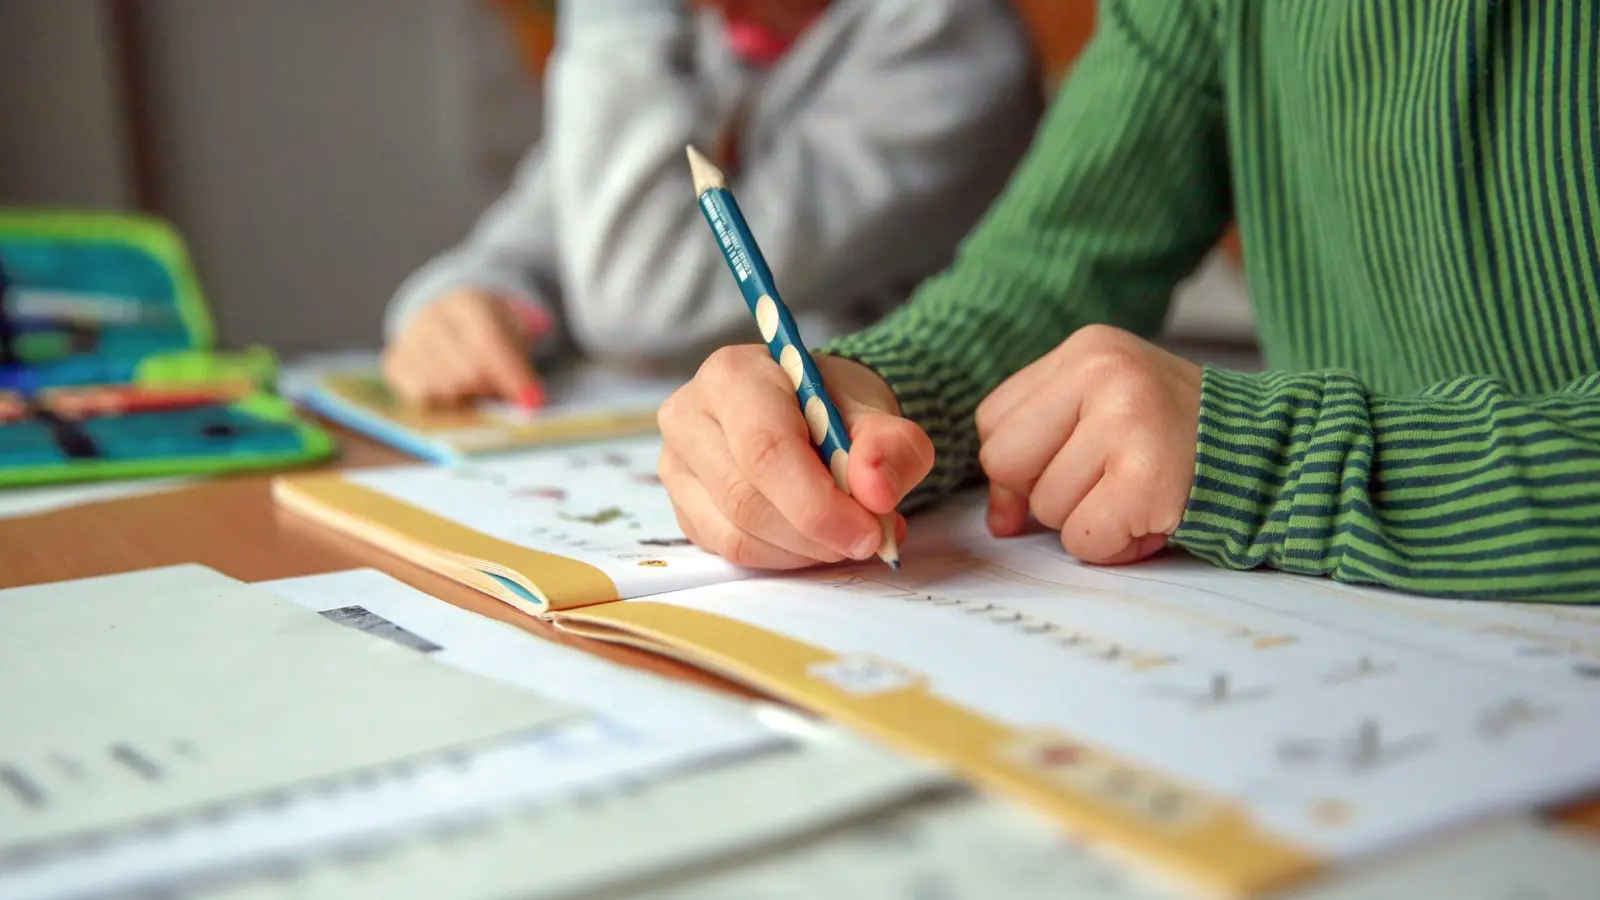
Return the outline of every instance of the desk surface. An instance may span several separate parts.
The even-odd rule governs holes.
[[[249,582],[325,573],[363,567],[377,568],[433,596],[559,642],[577,645],[621,663],[724,690],[737,690],[727,683],[671,661],[638,651],[572,638],[485,595],[278,508],[270,497],[271,474],[221,478],[167,492],[87,504],[35,515],[0,520],[0,588],[102,575],[184,563],[199,563],[234,578]],[[343,453],[332,467],[350,468],[410,462],[410,458],[337,428]]]

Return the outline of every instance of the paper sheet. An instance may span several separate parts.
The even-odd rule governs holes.
[[[488,746],[451,748],[447,761],[325,779],[308,789],[278,791],[272,803],[220,802],[214,814],[187,826],[117,835],[81,852],[0,870],[0,896],[67,897],[194,883],[228,882],[271,861],[342,853],[377,842],[410,840],[461,819],[504,814],[509,810],[557,803],[576,792],[624,792],[683,773],[739,765],[751,758],[794,750],[795,735],[771,725],[748,703],[624,668],[454,607],[370,569],[264,583],[257,586],[378,643],[384,650],[497,681],[526,693],[529,703],[561,703],[586,712]],[[926,768],[879,764],[880,785],[870,779],[855,783],[864,802],[875,798],[876,785],[898,790],[906,777],[929,778]]]
[[[1071,842],[1048,840],[1037,824],[1015,810],[974,799],[927,806],[829,834],[806,846],[727,871],[638,894],[607,894],[647,900],[805,900],[818,897],[862,897],[914,900],[932,896],[952,900],[1079,898],[1086,900],[1182,900],[1195,894],[1141,880]],[[1535,900],[1591,900],[1600,881],[1600,845],[1520,820],[1492,826],[1367,871],[1338,876],[1316,887],[1278,895],[1277,900]]]
[[[920,683],[932,694],[1012,728],[1081,740],[1148,766],[1242,809],[1266,830],[1325,859],[1346,859],[1495,811],[1574,798],[1600,783],[1600,730],[1600,684],[1594,680],[1590,616],[1584,612],[1403,599],[1320,580],[1224,571],[1181,558],[1116,569],[1087,568],[1064,557],[1054,535],[976,543],[971,553],[910,559],[898,574],[881,566],[712,586],[648,599],[749,623],[832,652],[841,660],[810,675],[865,694]]]
[[[1488,826],[1456,839],[1293,894],[1288,900],[1433,900],[1591,900],[1600,885],[1600,844],[1589,838],[1523,820]]]
[[[468,818],[400,841],[370,845],[357,852],[308,854],[282,866],[264,865],[212,890],[192,890],[188,896],[217,900],[338,898],[342,900],[448,897],[452,900],[497,900],[509,897],[581,896],[610,887],[624,897],[669,872],[696,868],[726,857],[784,843],[893,808],[948,784],[929,770],[843,734],[820,731],[792,749],[623,791],[599,791],[579,801],[522,808],[511,815]]]
[[[631,735],[630,751],[609,760],[621,773],[635,770],[646,757],[676,763],[700,757],[730,754],[774,744],[780,737],[753,715],[750,704],[694,686],[617,665],[588,653],[530,635],[512,626],[480,616],[427,595],[376,570],[364,569],[261,583],[262,588],[331,619],[424,653],[433,661],[587,711],[606,720],[609,728]]]
[[[1055,900],[1062,897],[1089,900],[1181,900],[1187,895],[1141,880],[1085,847],[1055,835],[1040,822],[1016,807],[969,796],[908,808],[823,835],[807,843],[698,878],[652,887],[638,893],[610,893],[602,896],[658,900],[811,900],[818,897],[871,898],[878,900]]]
[[[577,714],[573,707],[435,666],[414,652],[330,623],[268,593],[197,566],[183,566],[131,574],[21,588],[0,594],[0,722],[0,865],[12,854],[85,833],[109,833],[139,823],[180,821],[226,799],[268,796],[283,788],[345,773],[420,760],[450,748],[521,733]]]

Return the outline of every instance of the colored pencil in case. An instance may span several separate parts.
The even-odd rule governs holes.
[[[40,404],[60,416],[73,419],[122,415],[183,409],[229,402],[240,398],[242,391],[232,388],[206,389],[154,389],[125,386],[104,386],[100,387],[49,390],[40,396]]]
[[[825,392],[822,377],[803,342],[794,319],[783,302],[770,269],[746,223],[722,172],[693,146],[686,149],[698,202],[773,358],[789,377],[819,456],[842,492],[850,494],[846,476],[850,439],[837,408]],[[894,516],[879,515],[882,539],[878,556],[891,567],[900,568]]]

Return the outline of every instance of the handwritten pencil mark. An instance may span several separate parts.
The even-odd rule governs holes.
[[[145,756],[130,744],[124,743],[118,743],[109,748],[112,759],[124,766],[147,781],[156,782],[163,780],[165,773],[156,763]]]
[[[1478,716],[1478,730],[1483,736],[1493,739],[1502,738],[1511,732],[1549,718],[1555,714],[1547,707],[1537,706],[1523,697],[1514,697],[1484,711]]]
[[[43,809],[46,805],[46,798],[42,789],[20,769],[11,765],[0,765],[0,781],[17,800],[21,804],[33,809]]]

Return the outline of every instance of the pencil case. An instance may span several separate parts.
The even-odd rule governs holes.
[[[261,347],[233,355],[216,351],[214,323],[182,238],[169,224],[153,218],[113,213],[0,209],[0,488],[68,481],[215,473],[291,465],[325,458],[334,451],[331,435],[295,415],[291,407],[271,393],[277,359]],[[178,388],[202,400],[167,404],[151,401],[156,392],[169,399]],[[84,399],[101,395],[117,400],[85,411]],[[75,405],[57,404],[57,398],[74,399]]]

